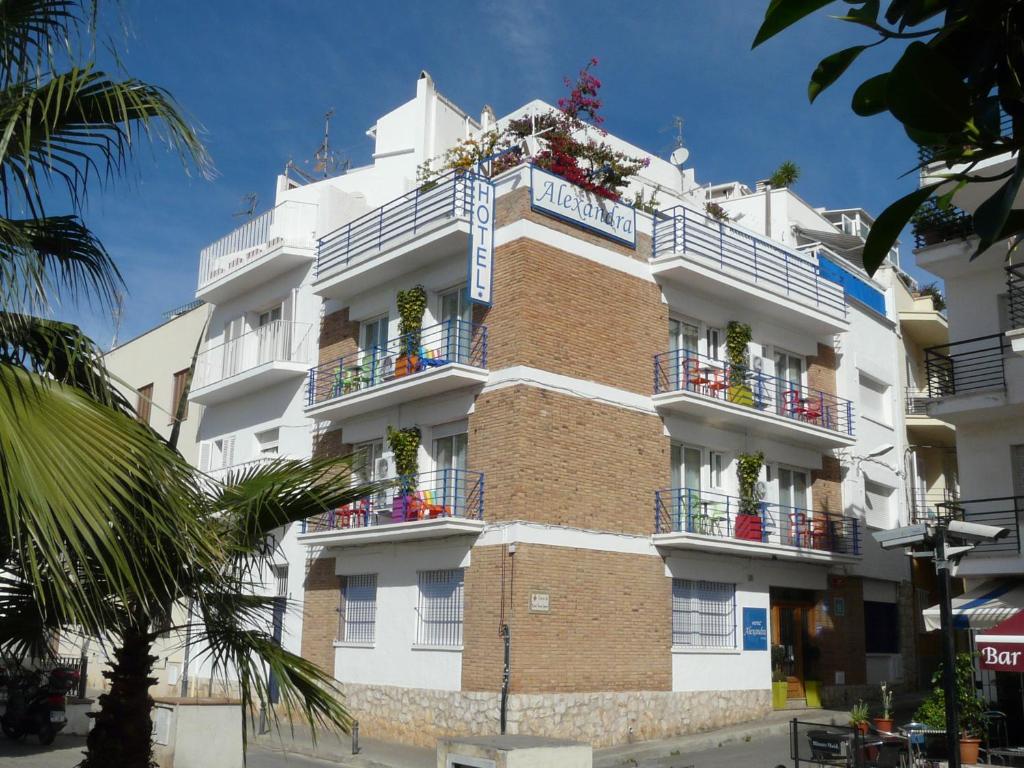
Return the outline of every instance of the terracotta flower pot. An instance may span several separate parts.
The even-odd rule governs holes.
[[[977,738],[966,738],[962,737],[959,742],[960,756],[961,765],[977,764],[978,760],[981,740]]]
[[[397,357],[395,364],[394,374],[396,378],[410,375],[417,372],[419,368],[419,359],[417,355],[410,355],[404,354]]]
[[[861,735],[866,735],[869,730],[869,723],[865,722],[859,722],[855,724],[856,728]]]
[[[894,725],[894,719],[874,718],[874,723],[877,730],[892,734]]]

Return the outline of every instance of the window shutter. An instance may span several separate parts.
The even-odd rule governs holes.
[[[200,471],[204,472],[208,472],[210,468],[211,451],[212,447],[210,441],[204,441],[200,444],[199,467]]]
[[[221,461],[221,467],[229,467],[234,465],[234,457],[233,453],[235,441],[235,435],[231,435],[224,438],[222,442]]]

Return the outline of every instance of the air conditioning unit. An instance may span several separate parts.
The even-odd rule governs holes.
[[[380,458],[376,460],[374,471],[377,478],[383,478],[388,476],[389,468],[389,461],[385,458]]]
[[[764,359],[761,355],[751,354],[749,360],[749,366],[751,370],[757,373],[763,372],[764,368]]]

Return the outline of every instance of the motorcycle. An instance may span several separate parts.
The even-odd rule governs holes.
[[[67,725],[66,706],[66,695],[77,683],[78,673],[74,670],[58,667],[49,671],[27,670],[7,671],[6,680],[8,693],[6,710],[0,719],[0,728],[7,737],[14,740],[22,739],[28,734],[35,734],[42,745],[52,744],[57,734]]]

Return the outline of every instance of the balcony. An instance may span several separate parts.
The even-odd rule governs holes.
[[[913,218],[913,231],[915,242],[915,247],[919,249],[956,239],[966,239],[974,234],[973,218],[965,212],[955,207],[942,209],[933,201],[929,201]]]
[[[660,213],[655,222],[652,267],[654,276],[677,281],[731,302],[739,302],[765,315],[790,324],[796,322],[816,335],[831,335],[847,329],[845,296],[842,287],[822,277],[815,256],[798,252],[687,207],[678,206]]]
[[[854,561],[861,555],[861,525],[857,519],[836,514],[809,510],[761,501],[744,501],[737,497],[689,488],[658,490],[655,495],[655,545],[659,547],[698,550],[758,557],[804,561]]]
[[[461,320],[453,320],[423,329],[418,340],[402,338],[393,340],[382,346],[351,354],[309,370],[306,413],[319,418],[343,419],[422,398],[482,384],[487,380],[487,327]]]
[[[929,405],[928,412],[931,417],[948,420],[958,415],[1006,404],[1005,354],[1010,350],[1010,343],[1002,333],[925,348],[925,366],[929,397],[936,402]]]
[[[340,300],[353,296],[371,286],[416,269],[448,255],[463,254],[467,248],[472,190],[469,179],[461,173],[452,172],[443,176],[427,189],[420,187],[358,218],[320,238],[317,245],[315,293]]]
[[[220,483],[226,483],[230,477],[237,478],[247,474],[253,470],[271,463],[273,461],[286,458],[283,456],[274,455],[270,456],[264,456],[248,461],[228,466],[215,468],[211,469],[206,472],[207,476]]]
[[[1014,352],[1024,356],[1024,265],[1012,265],[1006,267],[1007,281],[1009,325],[1011,330],[1006,334]]]
[[[1021,519],[1024,515],[1024,497],[1020,496],[1003,497],[971,500],[955,499],[938,504],[935,509],[937,516],[1008,529],[1009,533],[1006,537],[993,542],[981,542],[974,549],[971,555],[964,559],[964,565],[976,554],[999,557],[1016,558],[1021,554],[1021,541],[1020,537]]]
[[[470,470],[447,469],[419,474],[413,484],[406,478],[391,478],[391,485],[374,496],[349,506],[325,512],[302,523],[299,539],[310,546],[348,547],[375,543],[425,540],[460,535],[478,535],[483,529],[484,477],[482,473]]]
[[[676,350],[654,356],[654,403],[658,411],[690,415],[713,425],[822,448],[854,445],[853,404],[848,400],[746,368],[739,368],[687,350]]]
[[[313,356],[315,340],[309,324],[284,321],[274,321],[228,341],[207,349],[198,356],[189,400],[205,405],[221,402],[267,388],[286,381],[301,379],[306,372]]]
[[[908,387],[905,391],[905,423],[912,442],[922,444],[953,445],[955,438],[954,428],[949,424],[929,415],[928,408],[930,397],[927,391]]]
[[[315,257],[315,230],[317,222],[317,205],[309,203],[287,201],[251,220],[201,251],[198,286],[196,297],[212,303],[220,303],[231,296],[250,290],[285,272],[303,264],[310,264]]]

